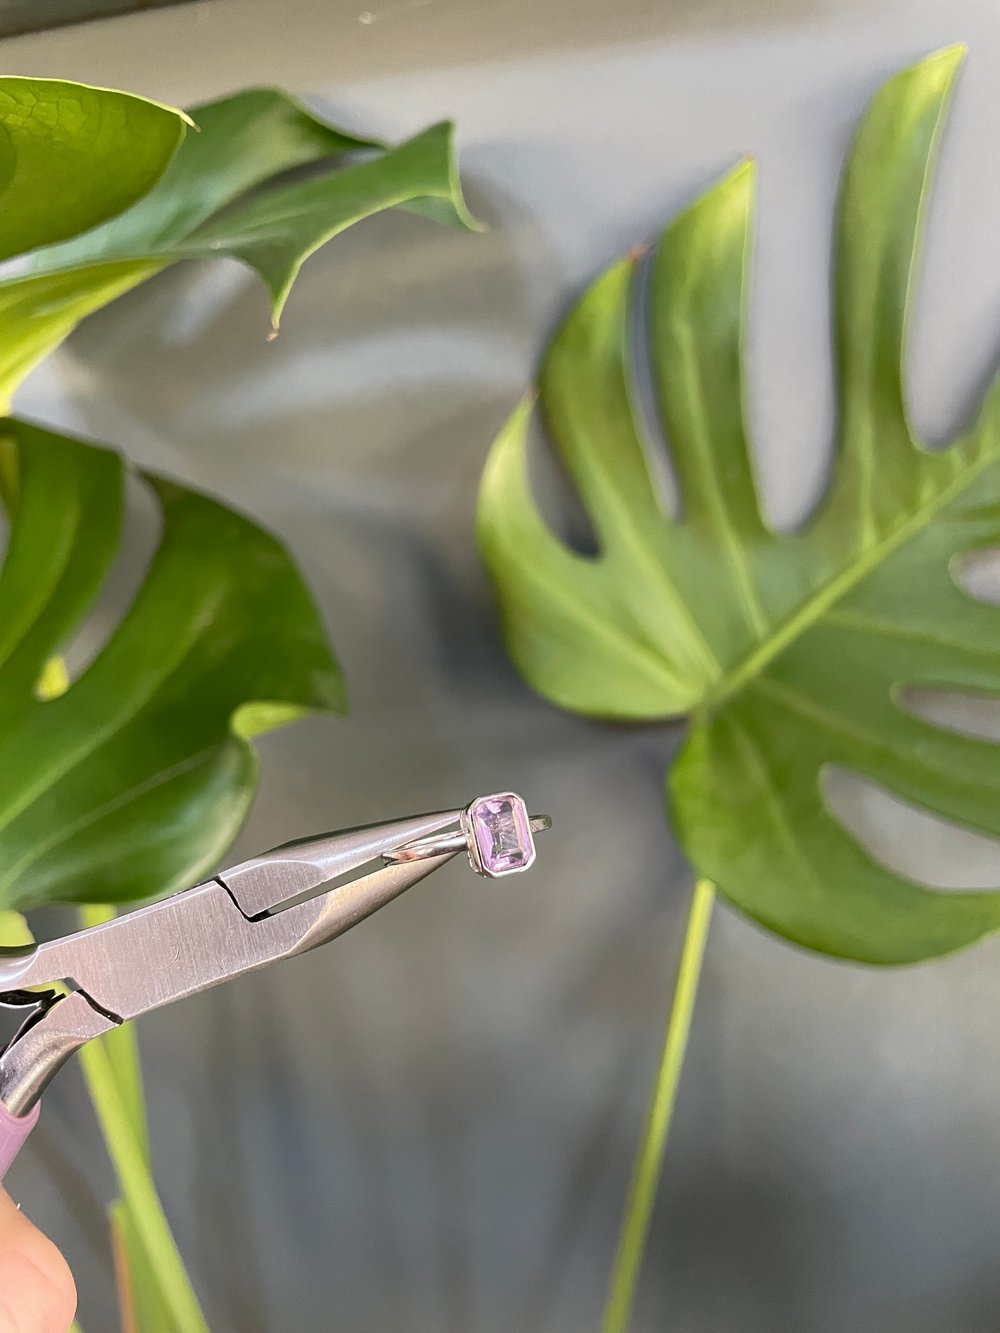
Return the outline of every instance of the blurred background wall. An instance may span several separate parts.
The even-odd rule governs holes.
[[[691,880],[662,819],[662,772],[678,738],[672,728],[608,728],[564,717],[530,695],[505,661],[473,542],[473,495],[488,444],[528,382],[546,337],[580,286],[749,150],[762,166],[751,337],[752,413],[771,515],[787,522],[804,512],[823,474],[832,422],[827,283],[831,214],[840,160],[867,96],[895,68],[954,39],[970,43],[940,173],[910,367],[917,424],[938,439],[959,419],[1000,346],[1000,11],[993,0],[488,0],[335,0],[210,0],[4,42],[4,69],[129,88],[181,105],[258,82],[302,92],[343,124],[395,138],[448,115],[456,118],[469,197],[490,232],[459,236],[407,215],[373,219],[310,260],[272,344],[263,292],[239,267],[183,265],[94,318],[23,389],[18,409],[121,447],[136,461],[223,495],[281,533],[308,572],[352,684],[352,717],[303,723],[264,741],[264,788],[237,855],[316,830],[449,805],[509,784],[556,818],[533,874],[490,888],[454,865],[334,947],[149,1018],[142,1026],[156,1165],[163,1196],[217,1333],[573,1333],[596,1327],[629,1167],[657,1051]],[[637,1333],[984,1333],[1000,1324],[1000,939],[953,959],[905,971],[854,970],[785,947],[723,907],[717,912],[635,1325]],[[76,1071],[52,1088],[43,1125],[9,1184],[72,1257],[88,1331],[116,1326],[103,1212],[113,1181]],[[904,841],[959,883],[1000,883],[995,848],[906,827]],[[885,832],[899,814],[865,800],[857,813]],[[150,539],[136,523],[136,559]]]
[[[184,2],[184,0],[0,0],[0,36],[5,37],[46,30],[55,27],[124,13],[139,12],[167,4]]]

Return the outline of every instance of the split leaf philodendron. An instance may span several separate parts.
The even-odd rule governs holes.
[[[311,710],[342,710],[345,690],[316,609],[290,556],[273,536],[214,500],[151,474],[140,474],[160,505],[163,528],[151,565],[121,624],[76,679],[68,679],[59,654],[96,602],[120,548],[127,467],[117,453],[0,415],[0,498],[9,525],[0,588],[0,945],[30,939],[18,911],[47,902],[101,903],[156,895],[191,884],[220,858],[238,830],[256,790],[259,763],[250,738]],[[0,261],[10,261],[0,272],[0,414],[27,373],[89,314],[181,259],[231,257],[248,264],[265,280],[275,326],[303,261],[330,238],[377,211],[398,207],[456,226],[475,226],[462,199],[449,124],[436,125],[395,148],[333,128],[281,91],[245,91],[184,113],[123,93],[52,80],[0,77]],[[123,1193],[112,1212],[123,1326],[141,1333],[207,1333],[207,1324],[179,1257],[152,1182],[135,1035],[125,1026],[80,1054]],[[108,908],[85,908],[86,924],[106,919]]]
[[[257,757],[248,735],[312,709],[343,710],[343,684],[311,599],[291,560],[275,539],[241,516],[206,497],[159,478],[146,476],[162,512],[163,530],[150,569],[121,624],[90,666],[55,699],[39,699],[36,688],[46,663],[89,610],[119,549],[126,469],[120,456],[21,422],[0,422],[0,449],[15,459],[19,484],[5,564],[0,572],[0,908],[29,908],[48,901],[104,901],[147,897],[185,886],[219,861],[240,828],[257,784]]]
[[[92,163],[91,136],[81,134],[72,176],[66,178],[54,168],[38,188],[54,210],[69,188],[92,199],[88,221],[103,225],[37,252],[15,273],[0,280],[0,402],[6,401],[25,374],[89,314],[179,260],[231,257],[258,271],[268,288],[275,327],[302,262],[329,239],[374,213],[399,206],[457,226],[476,226],[463,201],[453,150],[451,125],[442,122],[396,147],[387,147],[328,126],[283,92],[257,88],[191,109],[196,130],[186,128],[186,118],[173,111],[173,139],[159,128],[157,170],[146,174],[126,201],[101,160]],[[113,150],[123,161],[135,150],[146,163],[153,153],[147,129],[124,117]],[[26,250],[24,227],[0,221],[0,256]],[[100,92],[114,107],[117,99],[143,103],[124,94]],[[64,231],[39,235],[35,247],[68,234]],[[6,80],[0,79],[0,107]]]
[[[148,475],[163,514],[164,532],[146,581],[121,626],[84,674],[65,693],[52,689],[48,665],[92,605],[119,547],[125,468],[118,455],[7,417],[0,421],[0,494],[12,524],[0,593],[0,909],[56,901],[105,902],[162,893],[190,883],[222,855],[239,828],[256,786],[256,757],[248,737],[310,709],[341,709],[344,690],[315,609],[289,557],[271,537],[221,505]],[[0,258],[21,257],[0,283],[0,402],[84,316],[181,258],[236,257],[264,277],[276,321],[303,260],[333,235],[374,212],[400,206],[455,224],[473,225],[461,195],[449,125],[437,125],[394,149],[331,127],[282,92],[252,89],[181,113],[126,94],[61,82],[0,77]]]
[[[571,711],[620,719],[690,718],[689,732],[668,780],[673,825],[696,870],[763,925],[811,949],[871,963],[908,963],[957,949],[1000,927],[1000,893],[938,891],[897,874],[862,846],[829,810],[822,775],[834,766],[865,776],[913,805],[969,829],[1000,836],[1000,748],[925,720],[911,706],[908,689],[1000,695],[1000,611],[969,596],[955,581],[956,565],[967,554],[1000,544],[1000,383],[989,388],[971,428],[944,450],[929,450],[916,438],[906,410],[903,368],[908,306],[928,181],[960,52],[950,48],[895,76],[877,93],[859,129],[846,166],[839,207],[835,268],[836,360],[839,405],[836,455],[824,499],[799,532],[775,532],[762,519],[747,436],[743,347],[754,166],[742,164],[666,228],[649,262],[645,347],[631,346],[633,310],[644,274],[633,258],[616,264],[586,293],[549,346],[538,395],[551,438],[593,524],[598,546],[595,558],[570,550],[543,520],[526,480],[528,403],[517,412],[492,450],[481,488],[480,543],[499,596],[506,639],[515,664],[537,691]],[[679,516],[671,517],[655,482],[633,390],[633,357],[647,355],[679,490]]]
[[[109,220],[149,194],[185,135],[185,117],[177,111],[135,96],[63,81],[5,76],[0,79],[0,261],[68,239]]]

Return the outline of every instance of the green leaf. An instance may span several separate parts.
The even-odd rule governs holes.
[[[0,401],[7,400],[28,371],[88,315],[180,259],[228,257],[240,260],[258,272],[270,293],[272,321],[275,327],[302,262],[323,244],[352,225],[383,209],[404,206],[460,226],[476,226],[464,203],[454,158],[452,127],[442,123],[396,147],[387,148],[324,124],[286,94],[261,88],[244,92],[192,110],[199,132],[188,134],[163,177],[134,207],[93,230],[32,255],[29,271],[0,281]],[[37,246],[52,238],[41,234],[31,243]]]
[[[479,521],[482,550],[498,591],[507,642],[515,663],[534,687],[563,707],[598,716],[636,720],[691,715],[689,732],[668,784],[673,821],[690,859],[732,902],[776,932],[819,951],[877,963],[906,963],[961,947],[1000,927],[1000,892],[938,891],[898,875],[859,843],[829,811],[822,776],[833,766],[865,776],[910,803],[967,829],[1000,836],[1000,755],[995,744],[927,722],[913,710],[908,689],[1000,695],[1000,614],[955,584],[956,565],[968,553],[1000,544],[1000,385],[989,390],[973,428],[942,451],[930,451],[916,438],[906,412],[902,364],[912,275],[929,175],[960,50],[950,48],[897,75],[875,96],[851,151],[842,188],[836,251],[836,349],[840,406],[837,455],[825,497],[801,532],[774,533],[761,518],[745,424],[744,313],[754,168],[745,162],[666,228],[652,257],[646,297],[649,360],[679,490],[679,517],[670,516],[656,482],[634,388],[633,314],[641,282],[634,260],[616,265],[585,295],[551,345],[541,380],[541,403],[555,446],[593,524],[599,554],[586,558],[565,546],[542,519],[526,480],[528,406],[517,412],[491,453],[482,486]]]
[[[161,176],[184,135],[185,117],[181,113],[133,95],[56,80],[1,76],[0,81],[0,260],[69,238],[105,222],[146,195]]]
[[[35,263],[41,269],[93,262],[99,259],[129,258],[153,247],[165,247],[190,235],[198,226],[227,205],[274,176],[294,168],[328,160],[334,162],[348,153],[381,147],[376,142],[350,135],[314,117],[295,99],[277,90],[251,89],[193,108],[191,115],[198,132],[188,134],[168,170],[144,198],[123,215],[70,244],[49,251]]]
[[[463,202],[453,156],[451,124],[441,123],[391,150],[345,169],[335,175],[293,183],[246,201],[239,209],[212,220],[172,247],[176,257],[210,258],[222,253],[242,260],[260,273],[271,294],[273,319],[277,322],[301,263],[325,242],[371,214],[415,201],[444,205],[434,212],[436,220],[473,228],[476,224]]]
[[[141,474],[162,509],[162,536],[140,590],[107,644],[62,695],[45,699],[37,688],[47,667],[91,607],[119,550],[126,467],[117,454],[10,418],[0,427],[0,453],[16,454],[19,489],[0,586],[0,908],[22,909],[48,901],[116,901],[160,894],[185,886],[210,869],[235,836],[257,785],[257,756],[246,735],[266,720],[277,723],[314,709],[344,709],[344,688],[314,606],[290,558],[274,538],[223,505],[156,476]]]

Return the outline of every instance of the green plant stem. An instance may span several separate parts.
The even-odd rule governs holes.
[[[602,1324],[602,1333],[626,1333],[645,1247],[687,1044],[715,895],[715,885],[701,878],[694,889],[671,1009],[642,1140],[637,1153]]]
[[[111,1059],[102,1042],[98,1040],[87,1044],[81,1051],[84,1073],[112,1162],[138,1237],[158,1278],[165,1304],[176,1324],[188,1333],[208,1333],[208,1327],[178,1252],[139,1141],[130,1122],[127,1104],[121,1095]]]

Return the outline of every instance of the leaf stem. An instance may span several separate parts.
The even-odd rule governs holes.
[[[111,1058],[102,1040],[84,1045],[80,1053],[87,1084],[116,1174],[137,1235],[158,1279],[165,1305],[175,1323],[187,1333],[208,1333],[208,1326],[181,1260],[145,1159],[142,1145],[130,1120],[129,1108],[121,1091]]]
[[[686,1049],[715,895],[715,884],[700,878],[694,890],[670,1013],[643,1136],[636,1156],[602,1323],[602,1333],[626,1333],[645,1247]]]

